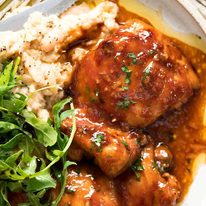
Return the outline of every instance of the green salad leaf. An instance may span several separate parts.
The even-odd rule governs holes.
[[[0,77],[0,85],[3,86],[5,85],[6,86],[9,84],[10,80],[14,75],[12,75],[13,71],[13,67],[14,69],[13,65],[14,63],[12,60],[9,64],[5,64],[3,65],[3,69],[2,73]]]
[[[27,185],[26,190],[32,192],[37,192],[43,190],[43,189],[54,188],[56,187],[56,184],[50,174],[49,171],[46,171],[40,175],[37,176],[39,177],[32,178],[27,181],[26,184]]]
[[[67,98],[57,103],[53,106],[52,113],[54,118],[55,128],[58,132],[60,128],[60,122],[61,124],[60,117],[60,113],[64,108],[66,104],[70,103],[72,99],[71,98]]]
[[[66,183],[67,168],[71,165],[76,163],[68,161],[66,154],[73,140],[76,129],[76,125],[74,109],[71,98],[67,98],[55,104],[52,110],[54,122],[50,121],[46,122],[40,119],[33,113],[27,110],[26,107],[29,97],[19,93],[13,93],[11,88],[18,86],[17,81],[18,79],[16,74],[20,63],[20,58],[15,59],[4,63],[0,77],[0,205],[10,206],[8,193],[18,191],[20,191],[26,194],[27,199],[26,202],[19,204],[26,206],[36,205],[37,206],[50,205],[57,206],[62,197]],[[62,120],[69,116],[72,118],[73,124],[70,135],[69,137],[60,131],[60,125]],[[58,181],[61,185],[61,189],[56,199],[47,198],[47,201],[45,202],[47,191],[56,187]],[[67,108],[70,104],[70,110],[63,111],[66,106]],[[61,174],[57,178],[57,173]]]
[[[23,117],[24,117],[26,122],[34,128],[35,128],[35,131],[38,141],[46,147],[48,146],[52,146],[56,143],[57,139],[57,134],[56,130],[52,127],[46,122],[36,117],[33,113],[28,111],[29,110],[23,110],[22,113]]]
[[[0,76],[0,95],[4,94],[11,89],[16,85],[15,77],[18,67],[20,63],[20,59],[18,56],[15,61],[7,62],[6,61],[3,65],[2,72]]]
[[[21,128],[16,125],[12,123],[8,122],[0,121],[0,134],[5,133],[7,133],[13,130],[17,129],[17,130]]]
[[[71,144],[75,134],[76,128],[76,122],[73,104],[71,104],[71,109],[66,112],[61,112],[64,108],[66,104],[68,104],[72,100],[71,98],[67,98],[67,99],[61,101],[53,106],[52,115],[53,113],[55,127],[57,132],[58,132],[58,136],[57,143],[59,147],[63,152],[62,159],[63,170],[54,171],[59,175],[57,177],[61,185],[61,189],[59,194],[56,199],[56,200],[53,201],[51,205],[53,206],[57,206],[63,195],[65,190],[67,173],[67,168],[70,166],[75,164],[75,163],[68,160],[66,160],[66,152],[69,148]],[[71,132],[69,140],[66,135],[62,134],[61,133],[60,128],[60,124],[63,119],[67,117],[68,116],[72,116],[72,123],[73,121]]]

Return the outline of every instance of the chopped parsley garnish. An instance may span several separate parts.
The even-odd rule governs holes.
[[[128,148],[128,143],[124,140],[121,141],[121,143],[126,147],[124,148]]]
[[[82,170],[78,169],[75,171],[78,175],[79,176],[81,172],[81,171]]]
[[[130,70],[129,69],[127,66],[122,66],[121,69],[124,73],[126,73],[125,81],[125,85],[126,83],[127,85],[131,83],[131,77],[132,71]],[[137,60],[137,56],[133,53],[128,53],[128,54],[127,56],[132,59],[132,64],[136,64]],[[124,86],[121,88],[125,91],[128,90],[128,86]]]
[[[153,67],[153,61],[151,61],[148,65],[143,71],[142,79],[142,83],[144,84],[146,79],[149,75]]]
[[[75,193],[75,189],[71,188],[66,188],[65,191],[70,194],[71,194]]]
[[[131,79],[130,79],[132,71],[130,70],[129,70],[127,66],[123,66],[122,65],[121,70],[126,73],[125,84],[130,84],[131,83]]]
[[[124,109],[128,109],[131,104],[135,104],[136,102],[132,100],[130,100],[126,98],[127,99],[124,99],[120,101],[117,103],[117,107]]]
[[[125,91],[129,89],[128,86],[124,86],[121,88]]]
[[[102,143],[102,142],[105,138],[105,137],[104,133],[96,132],[95,132],[92,137],[91,140],[97,147],[101,147]]]
[[[137,58],[136,54],[132,52],[130,54],[129,52],[127,56],[130,58],[134,58],[133,59]]]
[[[143,61],[141,60],[139,60],[138,63],[139,65],[143,65]]]
[[[155,160],[152,164],[152,168],[155,169],[159,170],[158,166]]]
[[[152,55],[155,54],[155,50],[151,49],[151,51],[150,49],[148,53],[150,54],[148,55]]]
[[[138,158],[133,164],[131,167],[131,168],[135,174],[137,181],[140,181],[141,176],[141,172],[144,171],[144,166],[142,164],[142,158]]]
[[[140,145],[141,141],[138,139],[136,139],[136,144],[139,145]]]
[[[135,53],[128,53],[128,55],[127,56],[132,59],[132,63],[134,66],[137,62],[137,57]]]

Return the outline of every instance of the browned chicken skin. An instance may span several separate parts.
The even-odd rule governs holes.
[[[128,175],[124,174],[117,180],[118,184],[117,188],[119,189],[119,193],[121,194],[122,198],[123,205],[128,206],[175,206],[180,195],[180,187],[178,182],[175,177],[167,173],[162,172],[162,176],[159,170],[160,168],[156,164],[155,156],[154,150],[152,144],[143,150],[142,155],[142,165],[144,169],[141,173],[140,180],[141,181],[137,181],[137,180],[133,173],[129,172],[128,171]]]
[[[70,168],[68,172],[67,183],[66,191],[59,205],[59,206],[63,206],[69,204],[72,206],[124,206],[171,206],[175,205],[177,200],[179,196],[179,185],[176,179],[172,176],[167,173],[160,174],[156,167],[154,167],[154,151],[153,146],[147,146],[142,153],[142,159],[141,166],[145,169],[140,172],[139,180],[133,171],[129,170],[119,177],[112,180],[108,178],[94,166],[82,165],[80,164],[76,167]]]
[[[120,206],[113,180],[111,180],[107,177],[93,165],[91,166],[93,167],[86,165],[81,165],[81,164],[76,167],[70,168],[68,172],[67,181],[66,191],[59,205],[60,206],[70,205],[71,206]]]
[[[104,173],[111,177],[115,177],[121,173],[130,166],[133,162],[140,154],[140,146],[137,140],[141,141],[140,140],[140,135],[132,131],[128,132],[124,132],[119,129],[116,129],[103,123],[97,123],[90,120],[85,114],[83,109],[77,109],[76,114],[77,130],[75,135],[74,142],[84,150],[95,158],[96,163],[97,163]],[[62,122],[61,128],[66,134],[70,134],[70,129],[72,125],[72,120],[68,118]]]
[[[167,110],[177,108],[187,101],[189,97],[193,94],[193,89],[198,88],[198,80],[187,60],[176,47],[171,44],[161,33],[145,23],[133,22],[123,26],[99,44],[94,50],[89,52],[83,60],[77,73],[76,80],[75,93],[79,100],[88,104],[95,104],[105,111],[114,119],[126,122],[133,126],[144,127],[156,120],[161,115]]]

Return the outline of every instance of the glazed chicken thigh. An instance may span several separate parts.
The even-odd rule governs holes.
[[[129,206],[175,206],[178,199],[180,195],[180,186],[176,178],[168,173],[163,171],[160,167],[165,167],[161,163],[158,167],[156,163],[157,162],[154,147],[151,145],[147,145],[142,152],[142,160],[141,164],[144,169],[140,174],[140,178],[138,182],[137,179],[133,173],[129,172],[126,174],[124,174],[117,179],[117,187],[122,198],[122,205]],[[170,151],[166,149],[167,153]]]
[[[198,80],[188,61],[176,47],[163,35],[158,31],[145,23],[139,22],[131,22],[121,27],[110,36],[101,42],[96,48],[89,52],[83,60],[77,73],[75,89],[76,96],[80,101],[91,105],[95,104],[105,111],[114,119],[128,123],[132,126],[145,127],[154,121],[167,110],[174,109],[179,107],[188,100],[193,93],[193,89],[198,88]]]
[[[98,164],[102,171],[110,177],[114,177],[120,174],[131,165],[134,161],[140,154],[140,145],[137,141],[141,142],[142,136],[137,133],[133,131],[125,132],[108,125],[102,121],[102,123],[94,122],[87,116],[87,112],[83,109],[76,109],[76,115],[77,129],[74,140],[75,144],[76,144],[90,155],[95,158],[96,163]],[[61,128],[63,132],[69,135],[72,124],[72,119],[68,118],[62,122]]]

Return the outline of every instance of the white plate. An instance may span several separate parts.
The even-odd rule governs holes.
[[[140,1],[154,10],[155,10],[161,13],[166,23],[167,23],[176,30],[180,32],[189,33],[193,33],[203,37],[206,41],[206,34],[205,36],[206,30],[206,21],[202,15],[200,13],[195,5],[191,3],[191,0],[190,1],[186,0],[171,0],[167,1],[163,0],[158,0],[154,1],[150,0],[140,0]]]
[[[124,5],[127,9],[140,15],[146,18],[158,29],[167,35],[174,37],[183,41],[191,45],[200,49],[206,53],[206,19],[199,13],[198,9],[191,4],[191,2],[196,0],[119,0],[120,4]],[[206,155],[203,155],[202,162],[197,170],[193,183],[190,188],[188,194],[180,205],[183,206],[206,206],[206,163]]]

